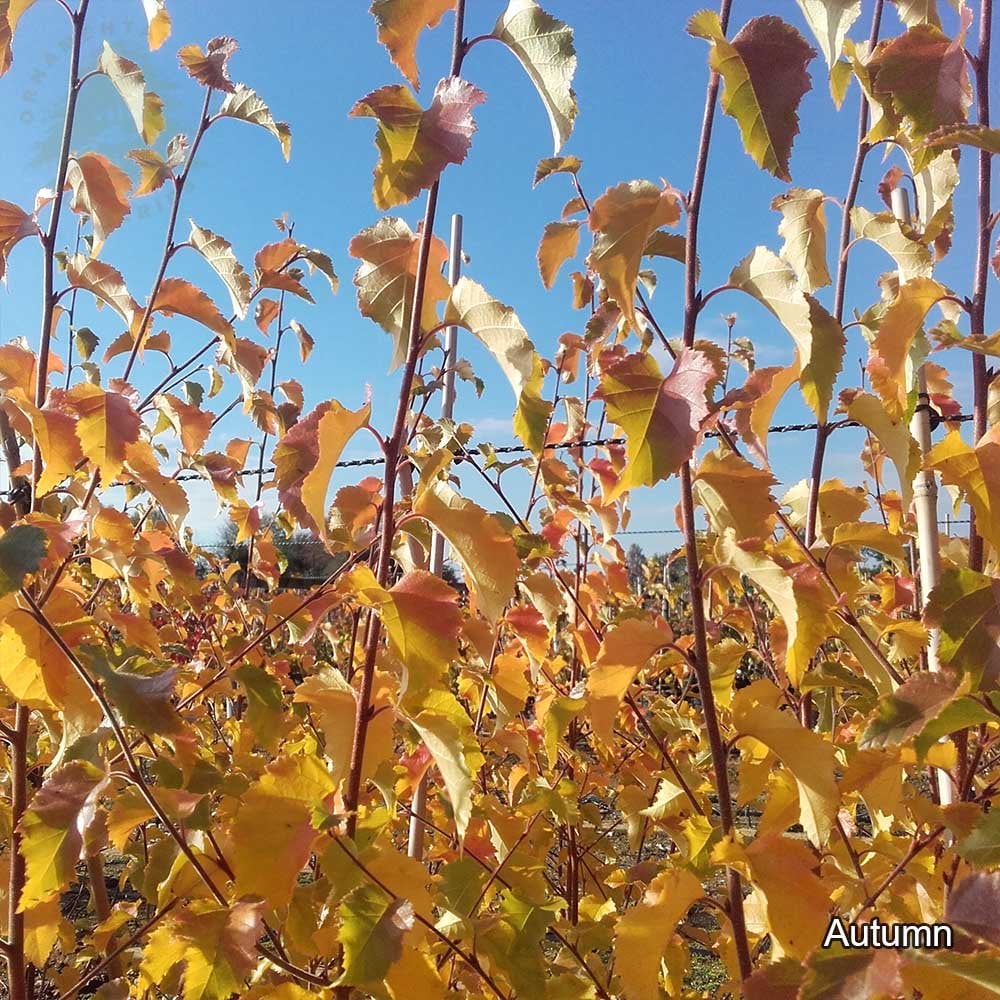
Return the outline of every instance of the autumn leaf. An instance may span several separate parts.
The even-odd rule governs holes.
[[[146,88],[145,78],[140,67],[134,62],[116,54],[105,40],[98,64],[98,71],[106,75],[120,95],[135,123],[138,132],[145,143],[152,144],[164,128],[163,103],[159,96]]]
[[[824,208],[824,195],[820,190],[793,188],[772,200],[772,208],[782,213],[782,219],[778,231],[785,241],[780,256],[795,270],[799,286],[807,294],[832,283],[827,265],[826,250],[827,229]]]
[[[826,884],[814,873],[817,865],[814,855],[803,842],[772,833],[755,838],[745,849],[730,839],[722,841],[713,852],[713,861],[724,863],[743,870],[763,898],[763,916],[770,932],[786,954],[801,959],[820,945],[829,924],[831,905]]]
[[[598,656],[590,670],[587,680],[587,701],[595,732],[609,749],[614,747],[613,728],[622,700],[640,670],[650,665],[656,653],[673,640],[673,634],[667,624],[658,618],[651,621],[634,619],[620,622],[605,633]]]
[[[958,487],[964,492],[968,502],[975,512],[977,532],[994,546],[1000,546],[1000,508],[994,510],[993,503],[1000,498],[1000,465],[1000,426],[995,425],[972,447],[964,441],[958,431],[953,430],[933,447],[926,460],[927,467],[940,473],[944,483]]]
[[[661,962],[675,927],[693,903],[704,894],[701,885],[696,876],[685,870],[668,868],[658,874],[649,884],[642,899],[619,919],[615,932],[614,948],[615,968],[622,987],[622,995],[632,1000],[658,1000],[661,995],[659,980]]]
[[[15,245],[22,240],[33,235],[37,235],[40,231],[34,218],[14,204],[0,199],[0,280],[5,277],[8,256]]]
[[[471,110],[485,100],[485,95],[474,86],[458,78],[450,78],[439,82],[430,106],[425,112],[405,85],[384,86],[363,98],[350,110],[351,117],[372,117],[379,123],[375,142],[381,156],[375,170],[374,198],[376,206],[383,210],[412,200],[420,191],[432,187],[448,164],[459,164],[465,159],[476,127]]]
[[[159,49],[170,35],[172,28],[171,19],[166,7],[166,0],[141,0],[148,23],[148,44],[151,51]]]
[[[967,21],[956,38],[950,38],[938,27],[928,24],[916,25],[901,36],[878,47],[868,65],[873,77],[876,94],[889,98],[898,114],[904,117],[910,137],[916,141],[923,139],[940,127],[965,121],[973,97],[963,49]]]
[[[37,0],[0,0],[0,78],[8,71],[13,61],[12,44],[19,20],[26,10],[34,4]]]
[[[181,728],[180,719],[172,703],[177,676],[175,668],[160,669],[157,673],[145,673],[142,657],[134,657],[119,666],[112,665],[101,648],[84,645],[81,649],[92,673],[102,680],[106,694],[125,722],[147,734],[176,734]]]
[[[965,145],[995,154],[1000,154],[1000,129],[992,128],[979,124],[967,123],[965,124],[945,125],[935,130],[922,142],[921,147],[928,149],[947,149]]]
[[[775,16],[757,17],[748,22],[731,41],[726,39],[717,14],[711,11],[703,11],[691,19],[687,31],[710,42],[710,66],[721,75],[725,85],[722,100],[723,111],[738,121],[746,151],[758,165],[786,182],[790,182],[789,163],[793,141],[799,130],[797,111],[800,101],[812,84],[805,68],[816,54],[795,28]]]
[[[551,222],[546,225],[539,245],[537,257],[539,269],[544,287],[550,290],[553,286],[559,270],[564,263],[575,256],[578,250],[580,222]]]
[[[759,680],[737,692],[732,704],[733,722],[736,730],[761,742],[777,756],[794,777],[799,791],[799,820],[811,842],[820,847],[827,842],[840,801],[834,771],[836,762],[833,745],[817,733],[803,727],[794,716],[780,710],[781,692],[770,680]]]
[[[704,390],[715,373],[709,358],[699,350],[683,349],[677,356],[671,371],[665,378],[651,354],[641,354],[601,356],[602,376],[596,396],[606,403],[609,420],[621,428],[626,438],[626,466],[617,483],[605,499],[611,500],[638,486],[651,486],[677,472],[691,457],[702,435],[701,424],[709,412]]]
[[[122,319],[128,328],[133,328],[141,308],[129,292],[121,273],[111,266],[103,262],[80,254],[70,257],[66,270],[67,278],[72,286],[88,291],[101,301],[108,304]]]
[[[74,385],[65,395],[66,403],[78,417],[77,434],[84,457],[95,466],[105,484],[113,482],[120,472],[124,463],[127,446],[138,440],[142,421],[127,398],[116,392],[107,392],[98,386],[85,382]]]
[[[237,259],[230,243],[222,237],[197,225],[190,219],[191,229],[189,240],[191,244],[202,256],[223,281],[230,295],[234,313],[242,320],[246,317],[252,293],[252,286],[249,276]]]
[[[898,421],[908,412],[910,390],[916,374],[909,354],[928,312],[948,291],[931,278],[915,278],[899,287],[898,294],[888,305],[878,324],[867,367],[872,387],[881,399],[890,418]]]
[[[924,620],[928,627],[940,629],[939,656],[942,664],[972,676],[974,687],[994,688],[1000,676],[1000,647],[996,638],[1000,631],[1000,583],[992,577],[967,569],[950,569],[943,572],[924,610]]]
[[[909,676],[895,691],[880,700],[876,716],[870,721],[858,745],[863,749],[874,747],[894,746],[903,744],[919,734],[927,724],[931,722],[957,697],[957,686],[955,677],[951,674],[922,671]]]
[[[790,572],[769,556],[755,540],[740,543],[731,529],[726,529],[719,537],[717,548],[719,561],[746,576],[767,596],[785,623],[788,635],[785,669],[792,684],[798,686],[818,646],[834,631],[828,619],[828,608],[822,596],[823,590],[810,567],[801,566]]]
[[[810,28],[816,37],[827,63],[831,70],[840,58],[847,33],[861,13],[861,0],[796,0]]]
[[[229,88],[230,92],[221,105],[217,114],[221,117],[228,117],[261,127],[278,139],[286,162],[290,159],[291,147],[291,129],[287,122],[276,120],[268,106],[255,91],[240,82]]]
[[[367,424],[370,414],[370,403],[354,411],[349,410],[333,399],[321,404],[292,428],[279,442],[274,453],[278,491],[283,506],[303,525],[322,537],[326,536],[327,507],[326,499],[331,478],[345,446],[354,434]]]
[[[261,903],[240,901],[230,906],[221,906],[214,901],[196,900],[170,916],[153,930],[146,943],[140,968],[140,983],[161,984],[179,962],[183,967],[183,1000],[225,1000],[234,994],[243,992],[244,984],[257,962],[256,943],[264,932]]]
[[[871,431],[896,469],[898,476],[903,509],[909,509],[912,496],[912,485],[920,467],[920,450],[907,425],[901,418],[893,419],[881,401],[871,394],[852,390],[846,390],[840,397],[849,420],[857,421]]]
[[[67,172],[67,183],[74,193],[69,206],[73,211],[90,218],[94,235],[93,255],[98,254],[108,235],[119,227],[131,210],[127,199],[133,185],[128,175],[113,164],[105,157],[96,153],[86,153],[70,159]]]
[[[492,354],[513,388],[517,401],[513,422],[513,430],[533,452],[538,453],[543,445],[551,406],[541,399],[543,376],[541,362],[527,333],[513,309],[490,296],[483,287],[463,276],[452,291],[445,310],[445,320],[468,329]]]
[[[0,597],[20,589],[25,577],[36,572],[45,556],[48,546],[48,540],[44,531],[38,527],[20,524],[10,527],[0,537]]]
[[[495,517],[473,502],[460,496],[443,483],[428,485],[419,491],[413,506],[414,513],[425,519],[446,538],[462,565],[467,583],[471,586],[479,610],[493,623],[502,615],[514,592],[514,584],[520,562],[510,534]]]
[[[572,83],[577,63],[572,28],[545,12],[534,0],[511,0],[494,27],[493,36],[506,45],[522,65],[538,92],[550,119],[555,153],[559,152],[571,134],[578,109]]]
[[[189,44],[179,49],[178,58],[181,66],[186,69],[190,76],[203,86],[233,94],[236,88],[228,73],[228,59],[239,47],[235,39],[223,36],[210,39],[204,51],[199,44]]]
[[[533,181],[534,188],[543,180],[558,173],[568,173],[576,175],[582,167],[582,162],[577,156],[556,156],[540,159],[537,165]]]
[[[100,716],[95,703],[58,645],[31,614],[19,608],[6,611],[0,626],[0,678],[12,697],[31,708],[62,712],[78,721],[86,720],[93,724]]]
[[[445,13],[455,7],[455,0],[373,0],[370,10],[376,21],[378,41],[386,47],[392,61],[415,89],[419,90],[419,79],[416,58],[417,43],[422,30],[435,28]]]
[[[738,540],[756,537],[768,537],[773,527],[779,507],[770,492],[777,483],[770,471],[757,468],[739,455],[728,450],[720,454],[715,451],[706,453],[699,466],[694,479],[695,497],[706,508],[711,523],[717,532],[732,527]]]
[[[852,226],[857,237],[873,242],[891,256],[899,271],[900,282],[905,283],[919,277],[930,277],[933,267],[933,259],[928,246],[904,232],[899,221],[891,213],[883,212],[875,214],[858,205],[851,212]]]
[[[189,404],[171,393],[157,395],[154,399],[155,404],[164,421],[172,427],[180,439],[183,450],[192,456],[200,453],[211,431],[215,419],[212,413]]]
[[[416,285],[420,239],[402,219],[387,217],[355,236],[349,245],[349,253],[362,261],[354,278],[361,313],[377,323],[392,336],[394,343],[392,368],[396,368],[405,361],[410,318],[413,308]],[[437,304],[449,297],[451,289],[441,273],[441,269],[448,256],[447,248],[439,238],[431,237],[420,329],[425,332],[437,325]]]
[[[168,316],[179,314],[202,324],[212,331],[223,336],[232,335],[232,326],[205,292],[184,279],[176,278],[165,278],[161,283],[152,307],[152,312],[160,312]]]
[[[407,901],[389,896],[376,885],[366,884],[355,888],[339,906],[340,928],[339,937],[344,949],[343,972],[336,982],[340,986],[375,986],[384,979],[393,963],[402,956],[404,935],[414,927],[413,905]]]
[[[419,700],[433,688],[443,684],[450,663],[458,658],[458,638],[462,621],[457,592],[447,583],[424,570],[414,570],[407,573],[388,591],[381,587],[368,567],[360,567],[352,572],[347,584],[354,598],[363,604],[378,610],[393,649],[406,669],[400,690],[403,700]]]
[[[236,877],[236,891],[242,895],[259,895],[276,907],[287,905],[291,898],[296,878],[308,860],[313,845],[321,834],[312,824],[313,812],[334,789],[333,780],[318,757],[285,755],[270,763],[261,777],[244,795],[233,825],[234,848],[231,861]]]
[[[816,300],[801,291],[795,274],[789,266],[766,248],[758,247],[731,272],[729,282],[758,300],[777,318],[791,335],[797,347],[800,369],[799,382],[805,400],[821,422],[826,422],[834,384],[842,366],[846,342],[842,327]]]
[[[419,701],[409,699],[404,708],[406,717],[426,745],[439,770],[452,808],[456,830],[460,842],[465,836],[472,814],[473,777],[485,761],[480,751],[468,712],[451,692],[444,688],[425,693]]]
[[[67,887],[73,878],[83,845],[85,832],[95,818],[98,797],[109,780],[98,768],[84,761],[74,761],[49,774],[33,798],[21,821],[21,850],[26,864],[27,874],[17,911],[23,912],[47,900]]]
[[[673,226],[680,220],[680,203],[678,193],[667,187],[661,188],[647,181],[631,181],[609,189],[594,202],[588,225],[595,234],[593,246],[586,263],[602,280],[610,297],[614,299],[633,328],[638,329],[634,304],[638,275],[649,237],[662,226]]]
[[[168,180],[173,178],[173,173],[169,165],[154,149],[135,149],[125,155],[140,167],[140,175],[139,182],[132,193],[134,197],[139,197],[153,193],[161,188]]]

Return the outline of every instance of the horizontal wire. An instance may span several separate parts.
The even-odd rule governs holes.
[[[604,447],[626,444],[625,438],[597,438],[547,444],[542,447],[543,451],[575,449],[589,447]],[[531,454],[531,449],[522,445],[476,447],[465,450],[465,454],[479,456],[491,454]],[[768,434],[795,433],[814,431],[823,425],[814,422],[771,426],[768,430]],[[384,457],[346,460],[335,463],[335,468],[350,468],[384,465]],[[260,477],[273,474],[276,470],[274,466],[261,469],[247,468],[236,471],[234,475],[238,477]],[[199,473],[187,473],[173,477],[174,482],[206,481],[207,477]],[[859,421],[845,420],[827,426],[831,430],[864,427]],[[941,418],[941,422],[950,423],[970,422],[975,418],[970,414],[961,414],[953,417]],[[0,496],[8,498],[17,494],[16,489],[0,490]],[[721,438],[721,431],[708,431],[705,438]],[[139,485],[133,481],[122,481],[109,484],[115,486]]]

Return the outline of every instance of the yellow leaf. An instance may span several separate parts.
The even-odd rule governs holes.
[[[820,944],[829,924],[831,904],[828,888],[815,873],[817,862],[811,851],[801,842],[785,838],[777,833],[758,837],[745,849],[730,840],[722,841],[713,852],[713,860],[743,869],[764,900],[764,914],[768,928],[785,953],[794,958],[802,958]]]
[[[264,929],[260,903],[241,901],[230,907],[220,907],[214,902],[196,901],[187,907],[173,913],[152,932],[145,947],[140,972],[140,985],[160,984],[178,963],[183,963],[183,1000],[227,1000],[233,994],[242,994],[245,981],[257,962],[255,946]]]
[[[653,356],[647,353],[621,356],[609,350],[601,355],[602,377],[596,397],[605,400],[609,420],[622,428],[626,438],[626,465],[617,483],[605,496],[606,502],[616,499],[624,492],[638,486],[653,485],[678,471],[691,457],[702,436],[702,423],[709,412],[705,397],[706,387],[715,374],[711,360],[703,352],[685,348],[679,353],[669,374],[664,378]]]
[[[404,665],[405,673],[400,696],[405,699],[420,699],[431,688],[442,684],[452,661],[458,659],[458,639],[461,623],[457,592],[443,580],[425,571],[417,570],[407,573],[388,591],[379,586],[368,566],[353,570],[343,584],[362,604],[378,609],[394,651]]]
[[[420,239],[401,218],[386,217],[381,219],[372,227],[361,232],[351,240],[348,253],[362,261],[354,278],[361,313],[379,324],[393,339],[394,347],[391,365],[394,369],[403,363],[407,355],[410,316],[412,312],[417,278]],[[439,238],[431,237],[420,329],[424,334],[437,324],[437,304],[449,297],[451,290],[441,271],[448,256],[447,247]]]
[[[514,430],[534,453],[538,453],[543,445],[551,406],[541,398],[543,377],[541,361],[519,318],[513,309],[490,296],[483,287],[464,276],[456,284],[446,305],[445,320],[468,330],[490,351],[513,388],[517,402],[514,418]]]
[[[685,870],[664,870],[651,881],[642,900],[620,917],[615,932],[614,950],[615,966],[622,988],[621,995],[629,1000],[658,1000],[661,995],[659,980],[661,960],[679,921],[684,917],[692,903],[705,893],[696,876]]]
[[[587,681],[587,698],[595,732],[609,749],[616,746],[613,736],[613,726],[622,700],[639,671],[648,666],[657,652],[674,639],[669,627],[660,617],[653,620],[639,619],[627,619],[610,628],[604,636],[599,654],[590,671]]]
[[[432,29],[437,26],[445,12],[454,8],[455,0],[374,0],[371,6],[371,12],[375,19],[378,31],[378,41],[386,47],[394,64],[415,88],[419,91],[419,79],[416,58],[416,51],[419,35],[425,28]]]
[[[84,844],[84,834],[94,819],[100,794],[107,782],[107,776],[86,761],[74,761],[50,774],[32,799],[21,820],[21,851],[25,861],[27,874],[18,909],[22,913],[48,900],[68,886],[73,877]]]
[[[827,841],[840,800],[834,773],[836,762],[834,747],[819,734],[803,727],[794,715],[780,710],[781,692],[770,680],[761,679],[738,691],[732,705],[733,726],[739,733],[756,739],[774,753],[795,778],[799,791],[800,821],[809,839],[819,848]]]
[[[890,420],[900,420],[909,412],[908,399],[916,373],[911,358],[911,348],[928,312],[948,291],[933,279],[920,277],[900,285],[898,293],[886,308],[878,324],[867,367],[873,388],[882,400]]]
[[[106,40],[98,64],[98,70],[107,76],[122,98],[144,143],[152,144],[164,129],[163,102],[155,93],[147,90],[144,74],[137,64],[115,53]]]
[[[804,398],[821,423],[826,421],[834,384],[841,368],[846,342],[842,327],[814,298],[803,293],[793,270],[782,260],[765,247],[759,246],[732,271],[729,282],[758,300],[779,320],[795,341],[800,367],[800,384]]]
[[[783,214],[778,230],[784,241],[780,256],[792,267],[798,278],[799,287],[805,292],[810,293],[831,283],[826,257],[827,230],[824,207],[824,194],[817,189],[792,188],[772,201],[771,208]]]
[[[66,404],[78,415],[77,434],[84,456],[99,470],[103,484],[109,484],[116,479],[124,463],[128,446],[138,440],[141,420],[126,397],[118,392],[108,392],[88,382],[75,384],[65,395]]]
[[[298,874],[307,862],[313,845],[320,835],[311,823],[313,812],[334,789],[334,782],[318,757],[284,756],[271,763],[259,780],[244,796],[232,830],[234,846],[230,856],[236,876],[236,892],[241,895],[261,895],[271,906],[282,907],[290,902]]]
[[[540,273],[544,287],[550,290],[553,286],[559,270],[564,263],[576,255],[579,243],[580,222],[551,222],[546,225],[538,248],[537,259]]]
[[[694,483],[696,498],[708,511],[710,521],[717,531],[732,527],[738,539],[768,536],[772,531],[778,507],[770,491],[777,482],[769,471],[756,468],[740,456],[727,449],[724,453],[714,451],[706,454],[698,468]]]
[[[661,188],[650,182],[638,180],[612,187],[595,201],[588,222],[595,235],[593,247],[587,259],[587,266],[600,277],[609,295],[618,305],[632,328],[639,330],[634,304],[641,260],[650,236],[662,226],[674,226],[680,219],[680,201],[677,193],[668,187]]]
[[[1000,424],[988,430],[973,448],[964,441],[958,431],[950,431],[946,438],[935,445],[927,457],[927,467],[940,473],[944,483],[957,486],[962,489],[975,512],[977,530],[992,546],[1000,548]],[[994,500],[999,505],[997,510],[993,511]]]
[[[449,543],[462,565],[466,579],[474,594],[480,611],[493,623],[500,617],[512,596],[520,561],[510,534],[496,518],[468,499],[462,498],[443,483],[426,486],[420,490],[413,506],[414,513],[426,519]]]

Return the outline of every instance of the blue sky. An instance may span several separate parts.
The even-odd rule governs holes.
[[[167,129],[156,144],[193,129],[204,92],[176,65],[178,47],[228,33],[241,43],[230,64],[232,77],[253,87],[293,129],[292,160],[286,165],[275,140],[261,130],[231,121],[213,127],[203,145],[181,208],[182,237],[188,217],[228,238],[248,268],[258,247],[278,237],[271,220],[285,211],[297,221],[296,236],[332,255],[343,285],[337,297],[316,281],[316,307],[305,303],[293,313],[314,335],[317,347],[307,367],[290,350],[280,373],[304,383],[307,409],[330,396],[356,408],[372,385],[376,426],[389,426],[398,382],[388,373],[390,338],[357,312],[351,280],[356,262],[346,254],[350,238],[380,216],[372,202],[373,122],[346,116],[359,96],[402,79],[375,38],[374,23],[363,0],[290,0],[283,4],[229,0],[170,0],[174,32],[160,51],[147,52],[141,0],[92,0],[82,67],[94,67],[103,40],[144,67],[149,84],[166,102]],[[544,7],[577,30],[579,122],[565,150],[583,158],[582,182],[590,198],[622,180],[663,178],[684,191],[689,186],[704,100],[707,46],[683,32],[686,20],[705,4],[683,0],[545,0]],[[474,47],[462,74],[489,95],[475,115],[479,126],[466,165],[444,172],[437,230],[446,239],[449,215],[463,212],[469,274],[517,311],[542,354],[550,357],[561,332],[581,332],[586,315],[570,309],[569,266],[552,292],[543,290],[534,261],[538,238],[572,193],[564,177],[530,188],[536,161],[553,153],[548,120],[525,74],[504,48],[494,43]],[[38,188],[52,184],[64,94],[68,40],[68,21],[52,0],[42,0],[24,16],[17,34],[13,70],[0,81],[0,197],[29,207]],[[703,213],[701,252],[705,288],[724,282],[732,266],[757,244],[780,247],[771,199],[787,187],[758,170],[742,150],[735,122],[719,115]],[[814,87],[799,109],[803,124],[791,162],[794,183],[843,197],[852,163],[858,95],[853,86],[839,115],[830,101],[823,58],[811,63]],[[134,203],[133,216],[109,240],[101,256],[120,268],[140,302],[149,292],[161,249],[170,195],[163,191]],[[76,152],[99,150],[119,160],[141,144],[112,86],[100,77],[84,85],[73,147]],[[37,340],[40,270],[37,249],[22,243],[11,257],[7,289],[0,289],[0,343],[20,335]],[[719,296],[703,315],[702,334],[725,339],[722,312],[738,312],[737,334],[753,339],[760,364],[788,363],[792,340],[763,309],[742,295]],[[477,439],[509,444],[510,389],[483,350],[462,346],[489,387],[480,401],[463,385],[456,414],[477,426]],[[970,157],[958,195],[959,239],[937,276],[964,294],[971,287],[974,167]],[[851,256],[848,304],[864,308],[878,296],[874,279],[892,263],[875,248],[860,245]],[[676,490],[669,484],[634,494],[632,529],[672,527]],[[425,34],[418,53],[424,103],[448,65],[451,25],[448,17],[438,30]],[[677,332],[682,310],[680,265],[661,260],[653,310],[668,333]],[[808,473],[809,434],[772,438],[772,462],[787,487]],[[736,0],[731,30],[760,13],[779,13],[808,35],[798,7],[790,0]],[[848,430],[832,439],[826,474],[851,477],[861,440]],[[228,300],[221,283],[193,253],[177,256],[175,273],[200,283],[223,307]],[[469,0],[467,34],[489,32],[502,5],[501,0]],[[191,523],[205,539],[215,530],[215,502],[208,490],[195,490]],[[887,164],[872,156],[865,171],[859,203],[878,211],[877,184]],[[106,345],[119,332],[110,311],[83,316]],[[852,330],[842,385],[855,385],[863,346]],[[238,412],[219,426],[214,445],[249,432]],[[969,358],[959,355],[954,379],[958,398],[969,401]],[[804,405],[792,393],[777,415],[781,420],[808,420]],[[201,333],[178,322],[175,343],[197,347]],[[423,211],[423,198],[396,211],[415,226]],[[163,360],[153,355],[136,382],[149,385]],[[901,32],[892,4],[887,5],[883,34]],[[866,37],[871,5],[868,1],[852,36]],[[637,538],[649,550],[665,547],[668,537]],[[827,207],[831,233],[839,229],[839,209]],[[358,439],[350,457],[367,454],[370,439]],[[60,234],[70,242],[76,226],[67,215]],[[120,359],[109,366],[109,376],[120,374]],[[833,291],[819,293],[828,306]]]

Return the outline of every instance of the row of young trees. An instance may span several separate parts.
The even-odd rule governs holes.
[[[423,198],[420,227],[388,214],[335,254],[353,267],[359,311],[392,338],[400,392],[391,413],[331,399],[304,413],[302,385],[287,373],[308,360],[313,340],[294,314],[324,281],[337,290],[333,261],[285,221],[247,270],[224,237],[182,217],[185,189],[204,145],[237,141],[236,122],[266,129],[288,157],[292,133],[252,88],[231,79],[232,38],[182,46],[179,65],[204,98],[193,132],[163,142],[163,106],[136,63],[105,45],[96,68],[80,63],[97,0],[57,0],[46,14],[71,37],[65,123],[54,173],[31,206],[0,200],[0,271],[37,252],[44,267],[37,342],[0,345],[0,438],[12,485],[0,507],[0,758],[3,770],[0,943],[10,998],[183,996],[187,1000],[325,996],[645,999],[696,995],[710,980],[721,997],[995,996],[1000,990],[1000,826],[990,804],[1000,784],[997,431],[987,359],[1000,351],[985,322],[995,213],[990,174],[1000,137],[989,121],[992,2],[804,0],[742,23],[738,0],[693,15],[687,29],[709,54],[703,123],[683,186],[627,179],[595,197],[579,158],[562,153],[577,114],[573,30],[531,0],[499,2],[494,30],[468,39],[465,0],[374,0],[375,32],[404,78],[361,97],[350,114],[373,122],[377,151],[373,199],[382,212]],[[544,284],[575,260],[567,286],[580,320],[550,361],[541,357],[513,309],[489,295],[489,275],[446,280],[437,199],[475,134],[477,48],[502,44],[529,74],[551,122],[555,154],[539,161],[535,183],[569,183],[571,199],[538,248]],[[853,169],[838,193],[791,186],[779,199],[775,248],[732,246],[732,270],[715,287],[717,261],[698,261],[702,202],[711,195],[713,134],[737,127],[752,162],[787,183],[802,96],[828,74],[832,101],[858,114]],[[632,586],[619,533],[631,493],[671,479],[678,486],[682,544],[654,599]],[[450,374],[510,382],[523,460],[474,449],[469,425],[431,415]],[[698,318],[721,293],[758,301],[795,343],[792,365],[756,367],[746,345],[706,340]],[[111,80],[144,143],[121,165],[74,142],[78,96],[96,74]],[[767,434],[780,400],[798,392],[816,419],[814,454],[802,486],[777,502]],[[133,201],[149,196],[169,204],[163,252],[148,290],[129,289],[111,260]],[[870,921],[951,923],[958,936],[954,951],[821,947],[832,919],[859,926]],[[245,566],[198,548],[184,530],[190,474],[211,483],[246,552]],[[970,538],[934,548],[911,506],[939,477],[971,511]],[[283,587],[279,539],[299,531],[318,541],[332,560],[325,580],[300,592]],[[853,484],[824,475],[828,435],[846,419],[867,431]],[[445,22],[454,40],[432,95],[418,99],[417,38]],[[853,251],[865,240],[884,250],[887,270],[849,310],[846,295]],[[683,299],[657,316],[639,279],[646,267],[683,269]],[[229,382],[258,437],[209,449]],[[376,438],[384,465],[365,477],[337,466],[355,434]],[[33,0],[0,0],[0,75],[11,67],[16,27]],[[445,348],[448,327],[481,341],[494,363],[478,375]],[[197,255],[229,305],[174,272],[179,254]],[[948,253],[972,256],[967,288],[946,288],[934,271]],[[153,49],[171,36],[166,0],[142,0]],[[961,173],[976,190],[975,216],[957,231],[953,196]],[[953,401],[947,371],[934,357],[972,368],[973,398]],[[842,370],[849,336],[867,356],[863,385]],[[205,331],[197,350],[171,344],[177,316]],[[861,182],[877,151],[891,160],[878,194]],[[441,579],[435,539],[445,540],[463,585]],[[457,470],[492,497],[489,510],[459,492]],[[930,406],[945,418],[932,449],[921,449]],[[90,890],[85,917],[63,905],[72,885]],[[916,192],[911,217],[894,189]],[[210,385],[191,373],[212,358]],[[520,475],[529,503],[511,499]]]

